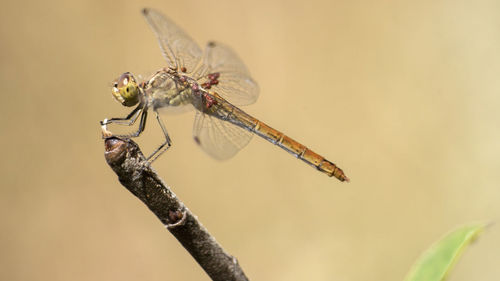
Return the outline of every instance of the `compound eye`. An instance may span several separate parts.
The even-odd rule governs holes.
[[[140,100],[140,93],[141,95],[140,89],[135,80],[133,76],[128,71],[119,77],[115,82],[112,91],[113,96],[121,103],[126,106],[133,106],[137,104]]]
[[[115,87],[120,88],[126,87],[129,83],[131,79],[131,74],[127,72],[128,73],[123,73],[118,79],[117,86]]]

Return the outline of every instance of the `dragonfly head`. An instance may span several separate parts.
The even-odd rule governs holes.
[[[136,81],[134,77],[131,73],[127,72],[121,75],[113,84],[112,93],[115,99],[125,106],[130,107],[135,105],[139,103],[140,97],[140,91],[139,86]]]

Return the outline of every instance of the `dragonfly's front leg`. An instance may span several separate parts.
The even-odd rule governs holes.
[[[156,117],[165,137],[165,141],[146,159],[150,162],[151,162],[155,161],[159,156],[171,147],[172,143],[168,133],[164,124],[159,114],[155,110]]]
[[[116,118],[106,119],[100,122],[102,126],[104,126],[113,123],[117,124],[122,125],[132,126],[136,121],[142,110],[144,110],[144,105],[140,104],[132,111],[125,117],[120,118]]]
[[[106,119],[100,122],[102,127],[103,133],[104,138],[115,136],[113,137],[131,138],[139,136],[143,132],[145,128],[145,124],[147,119],[147,108],[142,107],[138,107],[131,112],[127,117],[123,118],[118,118]],[[129,134],[121,135],[117,135],[113,134],[107,130],[107,124],[114,123],[130,126],[134,124],[138,117],[141,116],[138,130],[133,133]]]

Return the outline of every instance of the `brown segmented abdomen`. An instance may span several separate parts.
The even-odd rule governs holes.
[[[320,155],[314,152],[305,146],[277,130],[269,126],[263,122],[251,116],[240,109],[232,105],[217,95],[214,95],[220,107],[222,107],[227,114],[224,119],[227,121],[244,128],[258,135],[263,138],[287,151],[293,155],[331,177],[333,176],[341,181],[349,181],[349,179],[340,168]]]

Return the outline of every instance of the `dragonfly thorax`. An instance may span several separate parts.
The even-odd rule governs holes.
[[[167,107],[176,107],[191,104],[192,100],[190,83],[186,79],[186,77],[178,75],[176,72],[172,72],[161,70],[151,77],[151,78],[146,84],[144,88],[144,92],[149,105],[155,109]]]
[[[125,72],[115,81],[112,89],[112,93],[115,99],[125,106],[130,107],[135,105],[139,103],[140,99],[140,94],[141,92],[139,86],[136,81],[133,75],[129,72]]]

